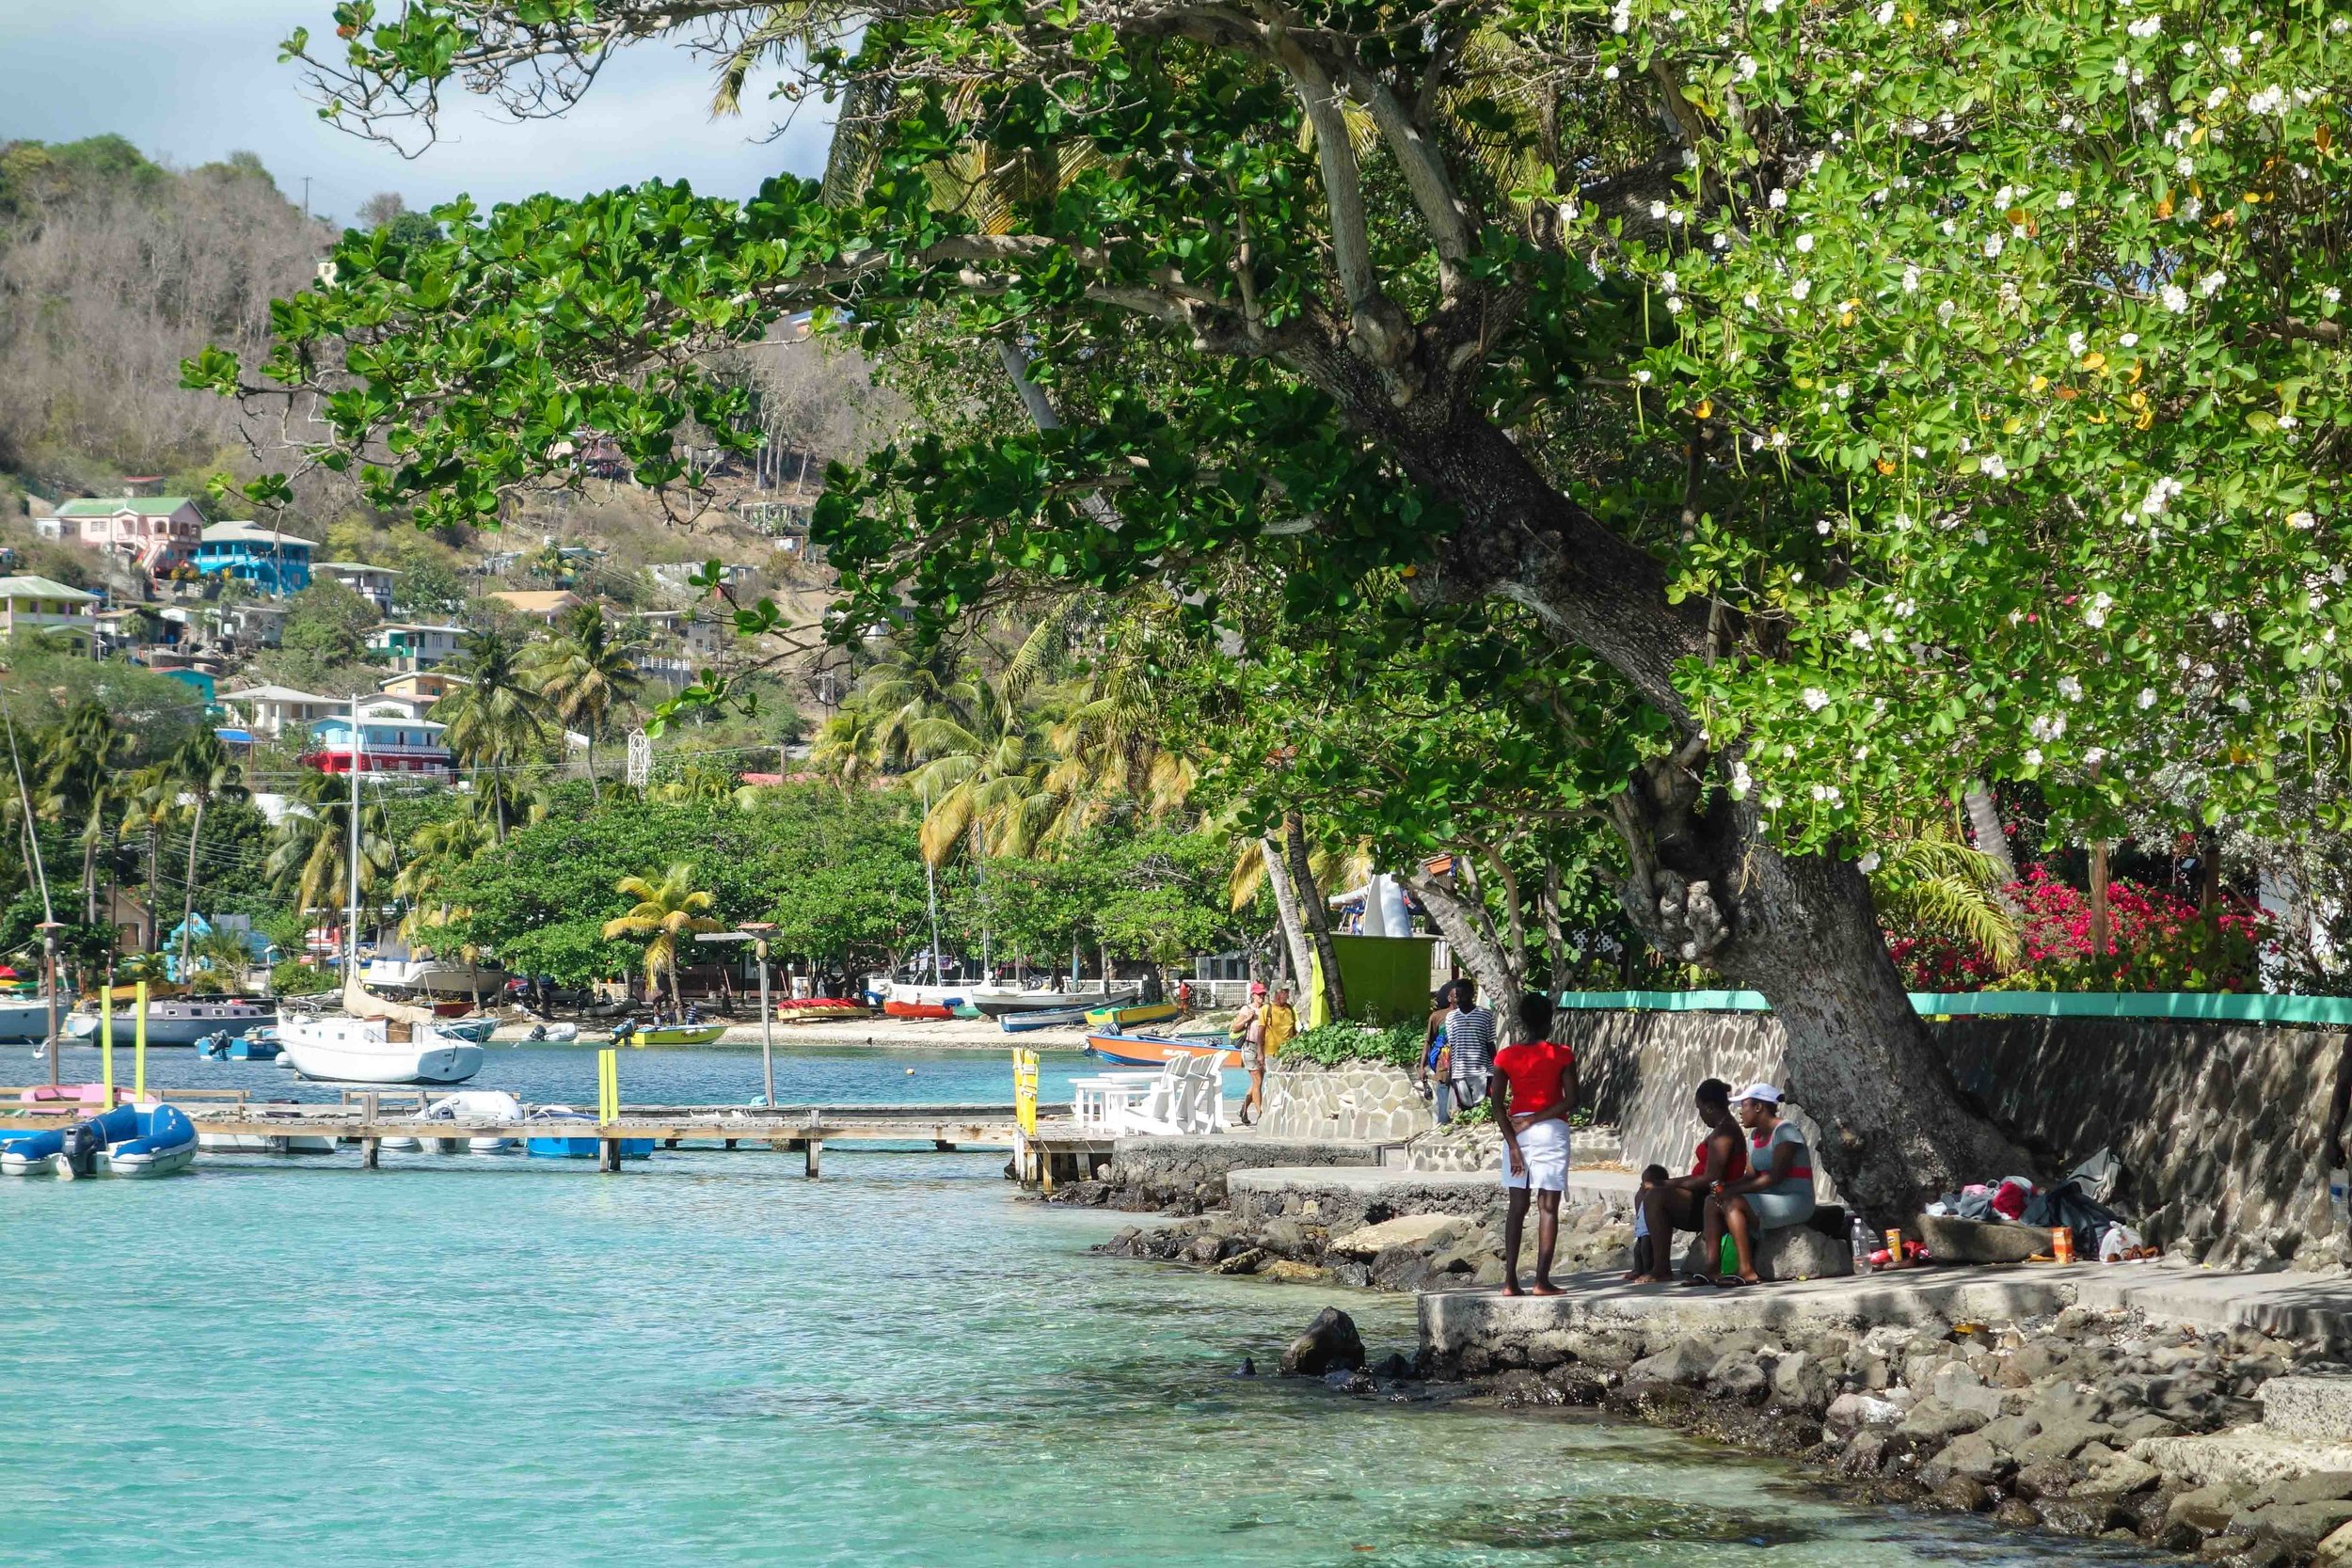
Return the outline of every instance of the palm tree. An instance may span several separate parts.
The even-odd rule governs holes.
[[[176,811],[177,794],[165,765],[157,764],[137,770],[124,778],[120,791],[123,814],[117,832],[123,836],[141,836],[145,840],[147,897],[151,911],[149,926],[151,949],[162,934],[151,913],[160,908],[160,830]]]
[[[1863,859],[1883,926],[1928,932],[1982,949],[2000,972],[2016,966],[2023,944],[2023,917],[2007,897],[2001,861],[1968,845],[1952,823],[1933,821],[1911,829],[1898,824],[1875,824],[1870,836],[1877,847]]]
[[[880,723],[871,708],[860,698],[852,698],[822,724],[812,745],[809,760],[812,769],[841,786],[845,791],[871,777],[881,767]]]
[[[721,930],[723,924],[710,915],[717,903],[714,894],[693,888],[694,866],[676,862],[659,876],[625,877],[616,881],[615,892],[637,901],[627,913],[607,921],[601,929],[603,938],[635,937],[645,940],[644,969],[649,990],[658,992],[662,975],[667,974],[673,1006],[683,1008],[676,977],[679,939],[687,934]]]
[[[349,845],[351,822],[348,782],[337,776],[318,772],[305,779],[295,789],[294,803],[278,826],[278,838],[262,868],[274,892],[293,899],[297,912],[307,917],[312,911],[332,910],[342,903],[350,879]],[[361,807],[360,820],[359,885],[363,898],[391,871],[396,856],[386,825],[383,806]]]
[[[505,633],[490,630],[468,634],[452,667],[467,683],[453,688],[435,704],[432,715],[446,725],[445,741],[477,773],[486,764],[491,773],[497,840],[503,842],[507,822],[503,770],[519,751],[544,737],[545,726],[539,711],[541,694],[524,671],[522,644]]]
[[[40,808],[61,822],[75,815],[81,817],[82,881],[85,923],[97,921],[96,870],[98,847],[104,835],[105,820],[120,798],[123,777],[120,769],[136,749],[136,736],[116,727],[112,712],[102,702],[87,700],[77,705],[49,736],[43,750]]]
[[[165,764],[164,772],[177,798],[186,800],[189,813],[189,839],[183,885],[183,919],[181,927],[180,969],[183,976],[188,971],[198,869],[198,848],[205,815],[214,801],[242,800],[249,794],[242,783],[242,770],[213,730],[201,727],[189,736]]]
[[[616,632],[597,605],[580,605],[566,614],[554,636],[539,646],[531,672],[563,724],[578,728],[586,737],[586,761],[593,800],[601,800],[595,762],[595,741],[615,709],[634,700],[644,682],[636,663],[645,651],[644,640],[629,631]]]

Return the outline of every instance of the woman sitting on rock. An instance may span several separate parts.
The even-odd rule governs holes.
[[[1705,1227],[1708,1196],[1719,1184],[1743,1177],[1747,1168],[1747,1143],[1730,1111],[1730,1085],[1712,1077],[1700,1084],[1694,1095],[1695,1107],[1708,1131],[1696,1148],[1692,1173],[1648,1187],[1645,1196],[1647,1233],[1652,1242],[1653,1260],[1649,1271],[1628,1275],[1629,1284],[1666,1283],[1671,1277],[1672,1238],[1675,1230],[1700,1231]]]
[[[1704,1247],[1710,1261],[1719,1257],[1723,1234],[1733,1236],[1738,1271],[1715,1280],[1720,1287],[1736,1288],[1761,1282],[1754,1261],[1754,1246],[1761,1232],[1801,1225],[1812,1217],[1816,1203],[1809,1148],[1797,1123],[1780,1117],[1781,1093],[1774,1085],[1757,1082],[1742,1091],[1737,1102],[1737,1116],[1749,1133],[1748,1173],[1714,1183],[1705,1208]]]

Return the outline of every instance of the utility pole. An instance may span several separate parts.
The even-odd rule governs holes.
[[[311,216],[310,204],[310,194],[311,177],[304,176],[303,181],[303,214],[306,221]]]
[[[762,1038],[764,1104],[771,1109],[776,1106],[772,1057],[772,1026],[773,1017],[770,987],[770,935],[776,927],[771,922],[743,922],[739,929],[731,932],[697,933],[694,940],[701,942],[723,943],[748,941],[753,942],[758,972]]]

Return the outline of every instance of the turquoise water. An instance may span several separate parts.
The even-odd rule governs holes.
[[[782,1159],[667,1152],[623,1177],[517,1160],[411,1160],[368,1174],[348,1154],[305,1162],[211,1159],[172,1181],[0,1181],[0,1559],[16,1565],[143,1563],[854,1564],[1514,1564],[1723,1561],[1863,1568],[1946,1560],[2017,1563],[2062,1554],[1989,1536],[1974,1526],[1846,1513],[1759,1466],[1657,1433],[1565,1418],[1375,1405],[1231,1370],[1246,1353],[1270,1365],[1282,1337],[1329,1300],[1356,1311],[1375,1352],[1409,1345],[1409,1306],[1393,1298],[1215,1278],[1083,1255],[1119,1221],[1015,1201],[988,1155],[829,1154],[827,1180],[806,1182]]]
[[[779,1103],[1012,1103],[1010,1049],[912,1051],[849,1047],[778,1047],[773,1055]],[[717,1049],[624,1050],[619,1056],[623,1098],[631,1103],[745,1104],[762,1094],[762,1056],[755,1046]],[[507,1090],[533,1103],[596,1101],[596,1048],[493,1044],[485,1048],[485,1068],[466,1087]],[[206,1062],[191,1049],[153,1049],[149,1053],[148,1082],[154,1088],[242,1087],[258,1096],[335,1101],[341,1088],[310,1083],[272,1062]],[[1040,1093],[1046,1105],[1068,1104],[1072,1078],[1109,1070],[1104,1064],[1075,1051],[1041,1052]],[[64,1082],[98,1082],[103,1070],[97,1047],[68,1047],[60,1068]],[[45,1078],[28,1053],[12,1071],[0,1070],[0,1083],[29,1082],[28,1072]],[[127,1085],[134,1075],[130,1050],[117,1047],[116,1081]],[[1244,1074],[1227,1072],[1228,1093],[1237,1097],[1247,1088]]]

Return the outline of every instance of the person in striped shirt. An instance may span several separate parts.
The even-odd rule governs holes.
[[[1454,1009],[1446,1018],[1445,1037],[1450,1059],[1449,1079],[1456,1114],[1486,1100],[1496,1043],[1497,1022],[1493,1010],[1476,1005],[1476,980],[1465,975],[1454,982]]]

